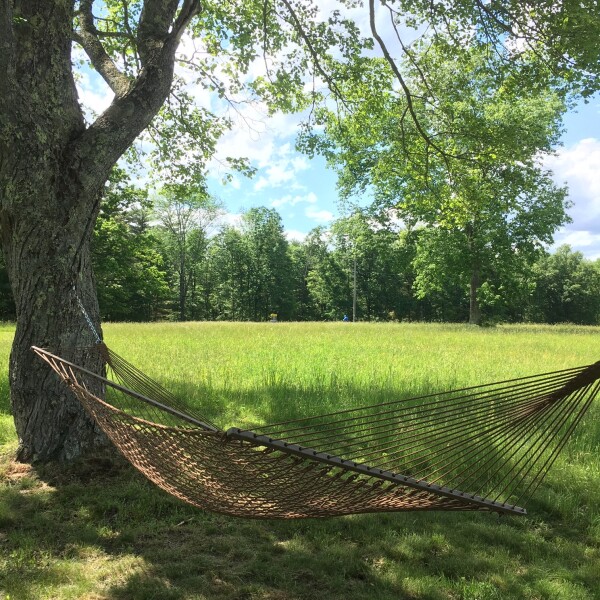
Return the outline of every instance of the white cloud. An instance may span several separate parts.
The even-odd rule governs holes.
[[[298,231],[299,230],[287,230],[283,233],[285,233],[285,237],[290,241],[294,241],[303,242],[305,239],[307,235],[306,233]]]
[[[95,120],[96,116],[104,112],[110,105],[114,97],[114,93],[110,89],[96,73],[92,77],[87,70],[83,70],[78,73],[76,81],[76,85],[79,101],[83,109],[86,118],[89,123]]]
[[[219,217],[219,225],[233,227],[239,230],[242,228],[243,219],[243,215],[238,213],[225,213]]]
[[[569,189],[570,197],[574,204],[570,212],[574,222],[581,229],[587,228],[600,231],[600,176],[600,140],[593,138],[587,138],[581,140],[573,146],[561,150],[554,156],[548,158],[545,163],[554,173],[554,179],[559,183],[567,182]]]
[[[290,161],[292,166],[296,172],[307,170],[310,166],[308,162],[304,156],[297,155]]]
[[[593,138],[585,138],[571,146],[560,150],[556,155],[546,159],[545,165],[553,171],[555,181],[559,184],[567,183],[569,190],[569,195],[574,206],[568,211],[574,222],[557,233],[555,237],[555,246],[565,243],[571,245],[573,249],[583,252],[587,258],[595,258],[600,256],[600,176],[600,140]]]
[[[600,243],[600,234],[593,234],[588,231],[564,231],[559,234],[561,244],[568,244],[572,246],[585,247],[593,246]]]
[[[300,203],[307,203],[312,204],[316,203],[318,198],[314,192],[309,192],[308,194],[302,195],[297,195],[293,196],[288,194],[271,202],[272,207],[276,208],[287,205],[294,206]]]
[[[570,231],[563,229],[555,235],[555,242],[552,249],[564,244],[568,244],[574,250],[582,252],[587,259],[594,260],[600,258],[600,233],[594,233],[584,230],[578,230]]]
[[[289,167],[288,161],[281,161],[267,168],[264,175],[260,176],[254,187],[255,192],[269,187],[274,188],[279,187],[286,183],[293,182],[295,179],[295,171]]]
[[[277,188],[285,185],[289,188],[296,189],[302,188],[297,180],[297,174],[302,171],[309,169],[310,166],[307,160],[300,156],[292,153],[290,142],[285,142],[280,146],[275,148],[268,160],[259,161],[259,166],[261,174],[254,186],[254,191],[260,191],[266,188]]]
[[[242,185],[240,179],[237,177],[233,176],[231,180],[228,183],[232,188],[239,191]]]
[[[319,223],[327,223],[333,220],[334,216],[332,212],[325,210],[317,210],[314,206],[310,206],[305,209],[305,216]]]

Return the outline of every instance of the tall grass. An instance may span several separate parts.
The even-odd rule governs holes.
[[[359,516],[319,521],[281,522],[242,521],[203,513],[173,500],[118,463],[90,460],[72,467],[31,469],[11,461],[16,442],[8,409],[7,359],[13,328],[0,325],[0,440],[3,450],[0,468],[0,598],[175,599],[201,598],[285,600],[314,598],[359,600],[416,598],[453,599],[555,598],[593,600],[600,597],[600,406],[594,405],[528,507],[531,516],[523,519],[474,514],[415,513]],[[599,328],[563,326],[506,326],[484,329],[456,325],[313,323],[189,323],[181,324],[106,324],[105,337],[110,347],[177,394],[185,396],[221,427],[258,424],[582,365],[600,360]]]
[[[260,423],[375,403],[588,364],[600,359],[596,328],[515,326],[483,329],[457,325],[404,324],[292,323],[187,323],[146,325],[114,324],[106,327],[106,340],[112,348],[168,387],[185,395],[206,411],[207,417],[222,426]]]

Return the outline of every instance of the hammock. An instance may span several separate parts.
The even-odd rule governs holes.
[[[235,516],[257,518],[293,518],[337,516],[358,513],[414,510],[491,511],[520,515],[527,514],[521,503],[532,495],[597,394],[600,384],[600,362],[587,366],[315,416],[250,429],[236,428],[222,430],[100,343],[90,350],[84,365],[95,359],[99,371],[104,364],[106,378],[36,346],[32,350],[57,373],[119,450],[147,478],[177,498],[203,509]]]

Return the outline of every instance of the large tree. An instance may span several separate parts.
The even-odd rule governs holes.
[[[180,8],[177,2],[147,2],[140,14],[136,31],[130,35],[130,44],[135,45],[140,63],[135,76],[121,70],[103,43],[106,39],[97,27],[90,0],[80,2],[77,14],[75,4],[66,0],[53,2],[13,2],[6,0],[0,4],[0,71],[4,74],[0,88],[0,229],[2,247],[16,304],[17,325],[10,363],[11,402],[20,443],[19,458],[28,460],[73,457],[101,438],[86,416],[48,375],[46,369],[33,357],[29,347],[34,344],[58,348],[78,345],[90,339],[76,299],[82,298],[98,327],[98,310],[90,263],[90,241],[104,185],[114,164],[153,119],[171,90],[175,53],[183,33],[200,9],[199,1],[186,0]],[[111,106],[91,124],[87,126],[74,83],[71,51],[74,38],[84,47],[93,65],[116,93]]]
[[[208,258],[211,291],[208,300],[212,312],[211,317],[215,319],[234,320],[250,320],[249,306],[250,302],[250,270],[248,252],[241,232],[233,226],[225,226],[218,235],[213,238],[209,247]]]
[[[444,286],[442,280],[455,273],[469,289],[470,302],[469,321],[478,325],[481,319],[478,292],[492,272],[509,272],[543,245],[552,242],[552,233],[567,220],[565,191],[555,186],[541,164],[542,157],[551,152],[561,133],[561,117],[566,105],[552,88],[534,81],[526,87],[511,71],[506,72],[502,58],[494,58],[497,49],[475,41],[455,58],[452,40],[435,35],[414,46],[411,57],[404,65],[404,79],[416,93],[409,105],[404,94],[394,91],[394,74],[387,62],[377,59],[363,59],[363,70],[342,88],[353,109],[344,113],[324,111],[325,132],[320,145],[338,171],[342,195],[372,193],[377,207],[386,211],[392,209],[407,222],[436,228],[431,235],[422,237],[420,263],[439,264],[439,269],[430,269],[416,281],[421,296]],[[411,109],[418,121],[403,122],[403,117]],[[424,138],[418,127],[426,127],[430,139]]]
[[[243,77],[257,58],[270,67],[270,75],[253,88],[273,105],[295,109],[301,103],[304,74],[317,70],[315,63],[332,47],[353,51],[357,32],[337,14],[327,23],[317,24],[315,7],[305,3],[252,1],[248,2],[201,2],[197,0],[82,0],[30,1],[0,0],[0,232],[3,254],[16,305],[17,327],[10,362],[11,401],[20,445],[18,455],[21,460],[70,459],[100,441],[101,437],[81,408],[60,388],[30,351],[31,344],[63,349],[93,341],[79,307],[81,299],[99,331],[99,316],[90,260],[90,242],[105,184],[112,168],[142,132],[147,131],[152,140],[152,158],[167,161],[160,177],[186,183],[199,182],[219,136],[231,120],[194,105],[189,82],[235,107],[242,88],[253,83]],[[100,75],[115,95],[110,107],[88,124],[75,87],[73,42],[83,50],[83,60]],[[177,51],[186,30],[196,40],[182,57],[190,77],[174,77]],[[234,158],[231,165],[244,169],[246,164]]]

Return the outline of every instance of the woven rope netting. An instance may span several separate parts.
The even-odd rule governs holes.
[[[366,512],[412,510],[481,510],[525,514],[522,504],[534,492],[600,389],[600,364],[359,408],[248,429],[232,428],[225,432],[101,344],[91,351],[99,354],[112,376],[109,380],[39,348],[33,350],[57,372],[124,456],[153,482],[180,499],[204,509],[243,517],[268,518],[322,517]]]

